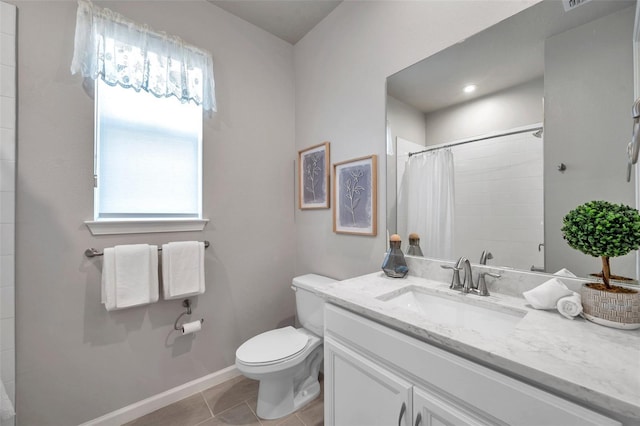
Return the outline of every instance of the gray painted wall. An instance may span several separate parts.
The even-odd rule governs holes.
[[[294,84],[292,46],[202,0],[196,1],[95,2],[159,30],[165,30],[213,53],[219,113],[204,122],[204,215],[211,220],[204,232],[128,235],[93,237],[82,222],[92,218],[93,101],[82,91],[80,77],[70,75],[76,8],[76,1],[24,1],[10,1],[18,6],[19,74],[18,126],[16,307],[17,317],[17,405],[20,425],[71,425],[81,423],[234,364],[236,348],[248,338],[294,316],[294,297],[289,287],[294,273],[295,244],[294,233]],[[180,299],[107,314],[100,302],[100,258],[88,259],[82,254],[88,246],[100,249],[118,244],[163,242],[192,239],[209,240],[212,246],[206,251],[206,294],[194,298],[194,317],[205,318],[203,330],[195,335],[178,337],[172,331],[175,318],[183,311]]]
[[[563,241],[561,233],[562,219],[570,210],[587,201],[600,199],[634,206],[634,184],[626,182],[626,146],[631,137],[632,121],[630,113],[633,100],[633,87],[632,38],[635,10],[631,7],[547,39],[545,47],[545,148],[544,157],[545,179],[545,263],[547,270],[552,272],[565,267],[582,277],[601,270],[600,261],[571,248]],[[634,254],[612,259],[612,273],[635,277]],[[557,172],[557,166],[564,162],[568,169],[563,173]]]
[[[433,145],[451,142],[490,133],[543,122],[543,104],[544,82],[542,77],[466,103],[457,105],[427,114],[425,119],[426,123],[426,145]]]
[[[332,233],[331,210],[295,211],[293,163],[297,150],[330,139],[333,162],[375,153],[379,156],[379,178],[385,175],[385,77],[514,13],[536,1],[494,2],[345,2],[294,47],[202,1],[132,2],[98,2],[143,23],[177,35],[214,53],[219,113],[205,122],[204,213],[211,221],[204,232],[92,237],[82,222],[92,217],[92,174],[93,104],[80,87],[79,77],[69,75],[76,9],[75,1],[10,1],[19,7],[19,60],[16,301],[17,321],[17,404],[21,425],[65,425],[78,424],[233,364],[235,348],[246,338],[291,319],[295,308],[289,285],[294,273],[317,272],[341,279],[378,270],[385,244],[384,184],[379,185],[378,237],[336,235]],[[206,255],[207,293],[195,299],[194,315],[205,318],[204,330],[194,336],[177,338],[170,330],[181,309],[180,301],[161,302],[147,307],[107,313],[99,302],[100,259],[87,260],[82,253],[88,247],[104,248],[118,244],[146,242],[155,244],[186,239],[208,239],[212,244]]]
[[[296,273],[315,272],[342,279],[379,270],[386,245],[385,177],[386,173],[385,127],[386,77],[518,12],[537,1],[447,1],[401,2],[384,1],[380,2],[344,2],[293,47],[296,81],[296,150],[327,140],[331,142],[331,162],[334,163],[375,153],[379,157],[378,182],[378,235],[374,237],[351,236],[333,233],[331,210],[296,211]]]

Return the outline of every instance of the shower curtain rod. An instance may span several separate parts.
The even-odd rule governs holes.
[[[435,146],[427,149],[415,152],[409,153],[408,157],[419,154],[439,149],[448,148],[469,143],[491,139],[498,137],[508,136],[518,134],[543,130],[543,125],[535,127],[498,134],[474,139],[455,142],[448,144]]]

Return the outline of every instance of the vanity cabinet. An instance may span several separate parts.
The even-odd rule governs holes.
[[[529,426],[551,425],[574,426],[613,426],[621,423],[586,408],[402,333],[331,304],[325,305],[325,424],[339,426],[399,425],[404,426],[518,425]]]

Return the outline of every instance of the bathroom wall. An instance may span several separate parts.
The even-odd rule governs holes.
[[[77,1],[10,1],[18,6],[18,143],[16,244],[17,404],[20,425],[75,425],[235,364],[235,349],[249,337],[287,321],[294,315],[294,297],[289,287],[294,273],[295,246],[294,203],[294,84],[292,46],[202,0],[196,1],[150,1],[94,2],[157,29],[174,34],[213,53],[219,113],[204,122],[204,216],[211,220],[203,232],[101,236],[93,237],[82,222],[92,218],[93,102],[81,88],[81,78],[70,74]],[[118,244],[167,242],[194,239],[211,241],[206,253],[206,294],[194,298],[194,318],[205,318],[203,331],[191,336],[178,336],[172,331],[175,318],[183,311],[180,299],[107,314],[100,302],[100,258],[88,259],[82,254],[88,246],[100,249]]]
[[[296,150],[327,140],[331,142],[331,163],[371,154],[378,155],[378,235],[374,237],[353,236],[333,233],[331,210],[296,211],[296,273],[315,272],[342,279],[379,270],[386,244],[385,178],[386,172],[385,127],[386,77],[493,24],[538,1],[505,1],[343,2],[304,38],[294,46],[296,114]]]
[[[627,162],[626,147],[631,138],[632,126],[631,108],[633,103],[633,33],[635,12],[633,6],[549,38],[545,45],[545,150],[544,154],[545,180],[545,259],[547,270],[554,271],[565,267],[582,277],[601,270],[600,261],[571,248],[563,240],[560,231],[563,217],[572,209],[585,202],[593,200],[603,200],[635,206],[634,182],[626,183]],[[628,255],[611,259],[612,274],[635,277],[635,252]],[[568,168],[562,173],[556,169],[561,162]],[[604,108],[608,114],[601,114]]]
[[[11,4],[0,2],[0,426],[10,426],[14,424],[15,418],[11,416],[15,399],[15,283],[14,265],[15,243],[15,150],[16,116],[16,8]]]
[[[542,77],[527,82],[478,99],[426,114],[426,145],[432,145],[446,143],[519,127],[544,122],[543,111],[544,81]]]

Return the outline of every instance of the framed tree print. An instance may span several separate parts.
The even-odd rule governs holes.
[[[334,187],[333,194],[334,199],[333,208],[333,230],[337,233],[354,234],[375,236],[377,232],[377,155],[373,155],[333,164],[333,183]]]
[[[330,145],[329,141],[324,143],[307,148],[298,152],[299,197],[299,209],[325,209],[330,207],[329,194],[329,167]]]

